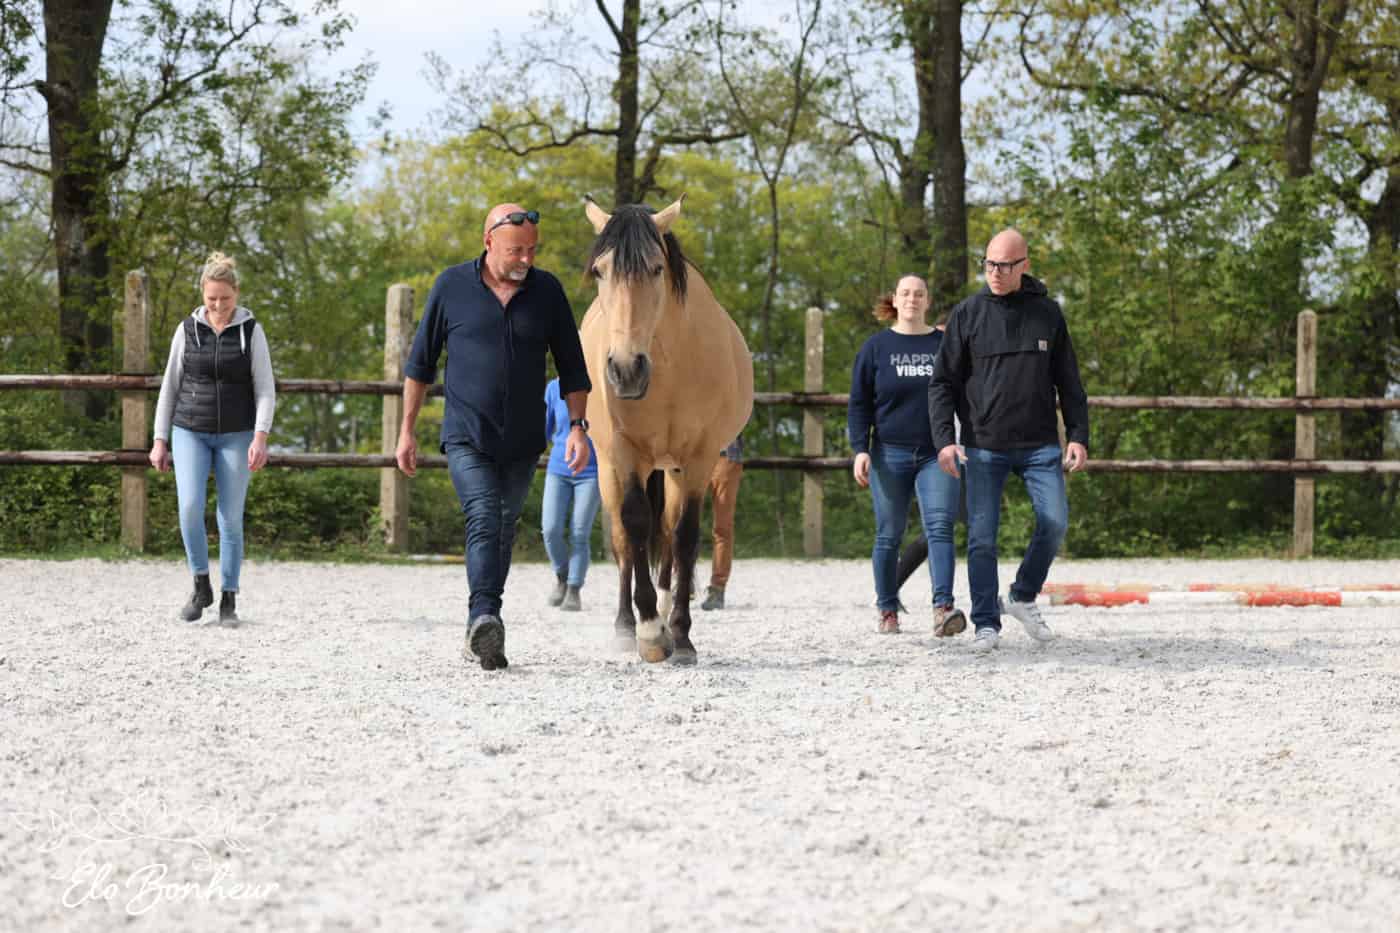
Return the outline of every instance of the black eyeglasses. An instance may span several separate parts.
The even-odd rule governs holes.
[[[985,269],[988,273],[996,272],[999,273],[1009,273],[1021,263],[1025,261],[1027,257],[1022,257],[1018,259],[1004,262],[996,261],[984,258],[982,262]]]
[[[527,222],[538,226],[541,214],[535,210],[519,211],[509,213],[497,220],[486,232],[489,233],[501,226],[508,224],[519,226]]]

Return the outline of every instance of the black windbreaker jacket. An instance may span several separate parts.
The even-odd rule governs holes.
[[[1018,292],[998,297],[985,287],[956,306],[951,314],[929,386],[928,408],[935,449],[955,443],[953,416],[956,410],[962,429],[961,443],[966,447],[1000,450],[1059,444],[1056,410],[1057,393],[1068,441],[1089,445],[1088,400],[1079,375],[1077,359],[1062,311],[1041,282],[1026,274]]]

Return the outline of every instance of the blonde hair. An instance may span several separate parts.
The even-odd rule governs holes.
[[[202,269],[199,282],[200,290],[210,281],[224,282],[237,290],[240,285],[236,259],[216,250],[209,255]]]

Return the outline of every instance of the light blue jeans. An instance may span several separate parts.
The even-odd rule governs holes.
[[[542,505],[542,531],[546,550],[557,577],[564,577],[569,586],[582,587],[589,567],[591,530],[601,502],[600,492],[596,475],[581,477],[546,472]],[[568,544],[565,540],[566,525],[568,529]]]
[[[960,481],[939,469],[936,450],[877,443],[871,449],[870,486],[876,521],[876,532],[872,558],[878,607],[881,611],[898,609],[897,566],[900,543],[905,528],[911,496],[917,496],[924,533],[929,545],[928,563],[935,606],[952,606],[955,559],[953,531],[958,511],[960,492]]]
[[[1068,528],[1068,503],[1062,463],[1062,450],[1057,444],[1038,447],[1001,450],[967,448],[966,476],[968,515],[968,568],[971,597],[971,616],[974,627],[1000,629],[999,588],[997,557],[1002,492],[1008,476],[1014,473],[1022,478],[1030,497],[1035,520],[1034,529],[1014,581],[1008,591],[1017,602],[1036,600]]]
[[[248,465],[248,451],[254,436],[254,431],[222,433],[202,433],[172,426],[171,451],[177,488],[180,528],[190,570],[195,575],[207,574],[209,570],[208,539],[205,518],[208,479],[212,467],[217,489],[217,525],[219,532],[220,590],[239,592],[239,579],[244,548],[243,527],[244,509],[251,472]]]

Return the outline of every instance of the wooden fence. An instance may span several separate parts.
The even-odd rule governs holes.
[[[1316,474],[1400,474],[1400,461],[1319,460],[1315,458],[1315,413],[1321,411],[1400,410],[1400,399],[1315,398],[1317,315],[1306,310],[1298,315],[1297,394],[1289,398],[1142,396],[1090,396],[1089,407],[1111,409],[1201,410],[1295,410],[1295,457],[1291,460],[1089,460],[1089,472],[1290,473],[1295,475],[1293,555],[1312,556]],[[122,545],[142,551],[146,542],[147,476],[152,412],[148,393],[159,389],[161,378],[153,374],[149,344],[150,305],[145,273],[133,272],[126,277],[122,375],[0,375],[0,389],[107,389],[121,392],[122,449],[117,451],[0,451],[0,465],[113,465],[121,468]],[[269,456],[269,467],[352,467],[381,469],[380,506],[386,544],[396,551],[407,547],[409,480],[396,470],[394,456],[402,414],[403,364],[411,343],[415,298],[413,288],[400,284],[387,289],[383,380],[282,379],[276,383],[280,394],[376,395],[383,397],[381,454],[276,453]],[[823,311],[812,307],[805,314],[806,344],[803,392],[756,393],[755,404],[794,406],[803,409],[803,456],[747,456],[745,469],[794,469],[803,471],[803,539],[805,555],[820,556],[823,551],[823,471],[850,469],[851,457],[825,454],[823,408],[845,408],[847,395],[824,392]],[[444,468],[444,456],[419,456],[419,467]],[[441,384],[430,387],[429,396],[442,395]]]

